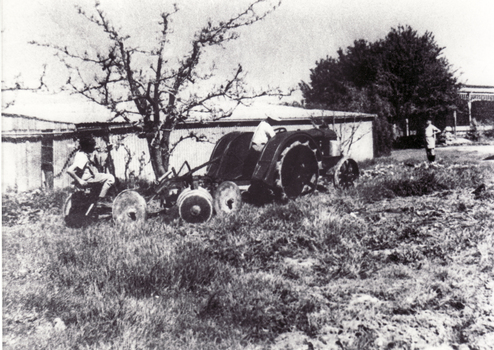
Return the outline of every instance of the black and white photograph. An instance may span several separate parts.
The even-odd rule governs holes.
[[[494,1],[481,0],[1,0],[1,29],[2,337],[2,349],[171,350],[494,350]]]

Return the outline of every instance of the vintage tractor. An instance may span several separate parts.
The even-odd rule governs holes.
[[[344,157],[340,154],[338,138],[333,130],[316,128],[308,130],[287,131],[283,128],[279,128],[276,135],[268,141],[261,154],[256,154],[249,147],[253,132],[233,132],[224,136],[218,141],[210,159],[219,159],[208,166],[207,176],[218,181],[231,181],[239,185],[250,185],[250,191],[256,194],[261,194],[267,191],[280,198],[294,198],[316,190],[319,174],[325,175],[329,169],[334,167],[334,184],[338,187],[351,187],[359,175],[358,165],[353,159]]]
[[[158,200],[161,208],[169,208],[177,204],[180,217],[185,221],[191,223],[201,223],[209,220],[215,211],[218,214],[229,213],[238,210],[242,204],[241,191],[247,192],[251,199],[261,202],[270,198],[290,199],[310,193],[316,189],[319,176],[327,174],[329,169],[334,168],[334,186],[343,188],[351,186],[359,175],[358,165],[354,159],[343,157],[340,153],[338,138],[334,131],[326,128],[317,128],[306,130],[288,131],[284,128],[277,128],[275,136],[270,139],[260,153],[252,150],[250,146],[253,132],[232,132],[223,136],[216,144],[209,161],[192,169],[186,161],[178,171],[172,169],[160,178],[154,192],[147,200],[134,190],[126,190],[117,195],[113,203],[112,216],[117,225],[143,221],[147,216],[147,204]],[[206,174],[201,176],[193,175],[199,170],[206,167]]]

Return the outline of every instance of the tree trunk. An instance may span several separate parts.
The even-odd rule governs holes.
[[[154,174],[157,179],[167,172],[169,167],[169,162],[170,156],[169,149],[171,130],[170,128],[163,128],[162,130],[158,130],[148,134],[147,139],[149,154],[150,152],[150,158]]]
[[[162,140],[160,137],[160,131],[158,130],[146,137],[148,145],[148,149],[150,154],[150,158],[152,166],[156,179],[160,177],[165,174],[169,164],[166,164],[166,168],[163,163],[163,154],[167,154],[167,148],[165,149],[162,148]]]
[[[169,147],[171,131],[170,129],[166,129],[162,131],[161,130],[162,135],[160,143],[161,158],[161,162],[164,170],[165,172],[168,171],[169,166],[169,162],[170,156]]]

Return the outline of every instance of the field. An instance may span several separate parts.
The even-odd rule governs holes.
[[[337,191],[325,179],[316,193],[286,203],[271,203],[261,207],[245,204],[238,214],[228,217],[215,217],[205,225],[182,224],[173,210],[167,215],[151,219],[142,227],[117,228],[109,221],[101,221],[87,228],[71,229],[65,227],[58,212],[65,193],[39,193],[3,197],[3,349],[360,349],[493,349],[494,338],[494,187],[494,164],[483,160],[493,148],[446,148],[438,150],[438,165],[431,167],[424,163],[424,150],[398,151],[389,157],[362,164],[363,175],[354,189]],[[476,194],[471,193],[483,182],[487,189]]]

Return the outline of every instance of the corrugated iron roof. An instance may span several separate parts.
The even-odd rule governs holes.
[[[275,117],[278,121],[276,124],[307,122],[311,117],[320,118],[334,118],[334,120],[342,122],[347,118],[363,117],[368,118],[375,118],[374,114],[337,111],[333,111],[318,109],[307,109],[300,107],[261,103],[254,103],[248,106],[240,105],[234,110],[231,116],[224,118],[215,119],[210,116],[206,118],[203,113],[194,113],[190,117],[184,124],[177,126],[177,129],[193,127],[203,127],[204,125],[221,126],[225,126],[234,124],[245,125],[249,124],[256,125],[259,121],[270,117]],[[51,121],[35,117],[16,114],[3,114],[4,117],[25,119],[33,122],[37,125],[29,125],[24,128],[13,125],[3,130],[3,135],[8,130],[36,130],[51,129],[50,125],[56,126],[55,129],[73,130],[100,131],[104,130],[113,131],[119,129],[127,129],[136,127],[136,123],[118,122],[102,122],[68,123],[55,121]]]
[[[44,122],[59,124],[61,124],[74,125],[75,128],[75,125],[74,123],[70,123],[58,121],[49,120],[36,117],[23,115],[19,114],[7,113],[2,113],[2,119],[3,117],[14,118],[19,118],[33,120]]]

